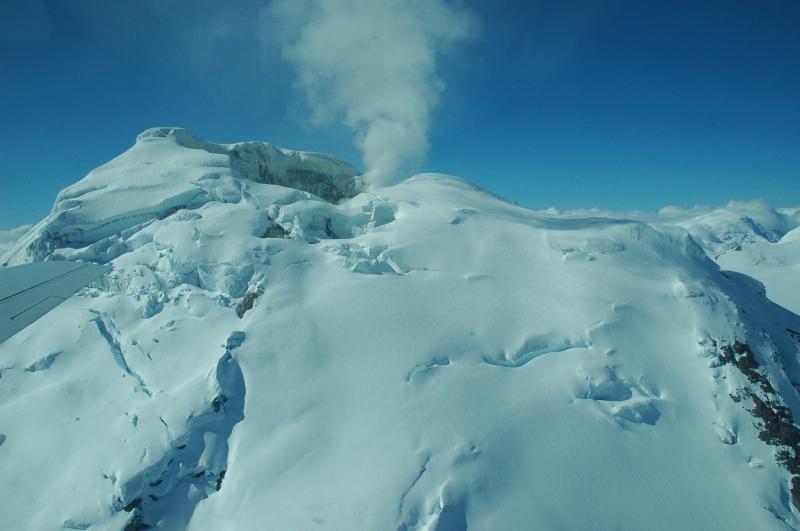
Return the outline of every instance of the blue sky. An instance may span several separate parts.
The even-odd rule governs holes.
[[[503,0],[462,2],[480,21],[480,33],[441,58],[438,74],[448,84],[429,130],[431,150],[419,170],[457,174],[528,207],[635,209],[654,211],[665,205],[723,204],[729,200],[761,197],[778,206],[800,206],[800,2],[792,0],[728,1],[582,1],[536,2]],[[200,137],[219,142],[260,139],[291,148],[328,152],[362,166],[349,129],[335,123],[316,129],[307,124],[302,97],[293,87],[294,72],[275,49],[263,45],[252,15],[264,3],[251,0],[223,4],[206,0],[150,2],[83,0],[3,0],[0,9],[0,229],[37,221],[46,215],[58,191],[129,147],[137,133],[151,126],[180,125]],[[236,30],[219,40],[207,39],[208,29],[220,18],[237,23]]]

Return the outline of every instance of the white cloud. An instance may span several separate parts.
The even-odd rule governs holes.
[[[33,225],[23,225],[12,229],[0,230],[0,255],[4,254],[9,249],[26,233],[31,229]]]

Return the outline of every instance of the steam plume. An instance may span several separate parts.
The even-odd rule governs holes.
[[[402,171],[422,160],[428,149],[428,131],[432,112],[438,103],[445,84],[436,73],[438,57],[451,46],[475,33],[475,21],[468,13],[453,8],[444,0],[275,0],[269,10],[270,25],[284,56],[296,69],[296,86],[303,91],[311,112],[312,123],[320,124],[339,119],[354,132],[355,141],[362,153],[366,168],[364,179],[373,186],[383,185],[397,178]]]

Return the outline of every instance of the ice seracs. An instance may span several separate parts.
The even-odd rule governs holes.
[[[0,528],[165,529],[573,529],[798,529],[800,489],[795,419],[800,412],[800,317],[770,301],[752,279],[722,270],[685,229],[656,221],[597,215],[536,213],[502,200],[458,178],[437,174],[417,175],[397,185],[363,192],[335,184],[342,197],[265,182],[278,166],[258,169],[267,156],[253,155],[250,174],[231,163],[231,146],[209,145],[175,130],[150,130],[132,149],[61,194],[52,213],[2,259],[11,263],[48,259],[100,261],[114,267],[106,276],[0,346],[0,478]],[[306,171],[331,171],[329,179],[300,172],[282,174],[305,183],[336,183],[345,163],[308,154]]]

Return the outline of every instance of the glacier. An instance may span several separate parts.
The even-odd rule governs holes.
[[[51,213],[0,256],[3,266],[58,259],[108,264],[111,271],[0,346],[0,501],[0,529],[376,529],[446,531],[472,529],[800,529],[800,357],[800,319],[796,293],[780,296],[791,274],[759,281],[758,274],[798,268],[800,211],[745,203],[700,211],[666,210],[655,216],[594,211],[530,211],[454,176],[421,173],[393,186],[369,190],[351,165],[326,155],[287,150],[259,142],[214,145],[176,127],[142,132],[131,149],[58,194]]]

